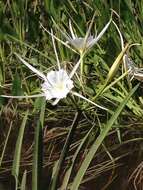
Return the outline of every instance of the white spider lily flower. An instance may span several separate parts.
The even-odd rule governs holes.
[[[74,32],[73,28],[72,27],[71,20],[69,20],[69,27],[71,35],[68,34],[62,31],[58,25],[56,24],[54,20],[53,21],[55,25],[58,29],[63,35],[66,39],[67,41],[65,42],[56,37],[52,32],[49,32],[41,23],[41,27],[53,37],[57,40],[59,41],[67,47],[71,49],[75,52],[80,54],[84,54],[85,53],[97,43],[106,31],[108,28],[112,20],[112,15],[111,13],[111,17],[109,21],[104,27],[101,32],[97,35],[98,34],[92,35],[90,35],[91,28],[93,24],[95,16],[95,13],[92,18],[91,22],[87,31],[85,35],[85,37],[77,37],[77,36]],[[73,48],[70,47],[69,44],[73,46]]]
[[[40,86],[42,86],[42,90],[44,93],[47,100],[49,100],[53,98],[60,99],[65,98],[69,92],[70,92],[73,87],[74,87],[73,82],[70,78],[65,70],[61,69],[57,71],[51,71],[47,73],[47,80],[45,80],[43,84]]]
[[[22,62],[24,64],[32,71],[36,74],[44,81],[41,85],[41,89],[42,93],[41,94],[26,96],[14,96],[0,95],[0,97],[13,98],[30,98],[41,97],[45,97],[47,101],[48,100],[55,99],[52,104],[52,105],[56,105],[59,101],[60,100],[67,97],[68,94],[70,93],[85,100],[90,103],[102,109],[107,110],[107,109],[95,103],[81,95],[76,92],[71,91],[74,87],[72,79],[71,79],[76,71],[80,63],[80,60],[78,61],[69,75],[68,74],[65,69],[60,69],[56,71],[49,71],[47,74],[47,76],[42,73],[28,63],[22,58],[17,54],[15,52],[15,54]]]
[[[71,36],[70,36],[66,34],[65,35],[66,38],[68,43],[70,44],[81,54],[87,51],[91,48],[97,43],[106,31],[108,28],[111,22],[111,18],[110,20],[104,27],[101,32],[97,35],[93,36],[94,35],[89,35],[91,28],[91,27],[93,23],[93,18],[89,27],[85,36],[86,37],[77,37],[73,30],[71,23],[71,21],[69,21],[69,26],[71,34]]]

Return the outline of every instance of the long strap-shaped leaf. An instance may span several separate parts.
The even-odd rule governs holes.
[[[32,190],[38,190],[42,189],[42,182],[41,177],[42,179],[42,174],[43,156],[42,158],[43,152],[43,143],[42,139],[43,133],[43,127],[44,119],[45,109],[46,101],[44,97],[40,102],[41,107],[40,112],[40,116],[37,122],[37,125],[35,129],[34,143],[34,147],[32,169]]]
[[[80,184],[84,175],[92,160],[95,154],[99,147],[102,143],[104,139],[107,135],[109,131],[112,127],[112,126],[120,114],[123,109],[130,98],[134,93],[137,89],[139,85],[140,84],[137,84],[126,97],[121,103],[117,109],[108,122],[104,128],[101,133],[91,147],[88,153],[82,163],[80,168],[75,177],[71,187],[70,190],[78,190]]]
[[[41,176],[42,160],[41,162],[42,148],[41,146],[42,142],[42,128],[40,120],[38,120],[37,125],[35,129],[34,145],[33,161],[32,172],[32,190],[39,190],[41,186],[41,182],[40,180]]]
[[[23,119],[21,126],[19,130],[18,138],[17,139],[16,146],[15,150],[13,163],[12,168],[12,174],[15,178],[16,182],[16,186],[15,189],[17,190],[18,188],[18,180],[19,174],[20,162],[21,154],[22,144],[24,133],[25,128],[27,119],[28,117],[28,112],[30,111],[27,111]]]
[[[22,177],[21,187],[20,190],[26,190],[26,181],[27,175],[27,171],[25,170]]]
[[[61,168],[64,162],[66,156],[69,150],[70,145],[73,138],[74,133],[79,121],[82,112],[79,110],[76,114],[72,124],[71,128],[69,132],[65,143],[59,159],[57,164],[56,171],[53,177],[51,186],[50,190],[57,190],[58,182],[58,180],[60,173]]]
[[[61,185],[60,190],[64,190],[69,188],[67,188],[69,182],[72,171],[73,168],[75,163],[76,159],[77,158],[79,153],[83,147],[83,146],[85,143],[91,132],[95,126],[93,125],[92,127],[85,136],[82,140],[77,149],[74,155],[73,156],[71,165],[68,170],[67,170],[65,174],[62,182],[62,187]]]

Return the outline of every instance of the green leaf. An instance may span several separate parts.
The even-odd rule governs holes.
[[[9,129],[6,135],[6,138],[4,143],[4,147],[2,148],[2,152],[0,156],[0,167],[1,167],[4,156],[8,142],[12,128],[13,124],[13,122],[11,122],[9,126]]]
[[[25,128],[27,119],[28,117],[28,111],[27,111],[23,119],[22,123],[20,127],[18,136],[16,144],[16,146],[15,150],[13,163],[12,168],[12,174],[15,178],[16,182],[16,188],[17,190],[18,180],[19,172],[20,164],[20,160],[21,154],[22,144],[24,133]]]
[[[63,149],[61,153],[60,158],[56,164],[54,170],[53,178],[52,179],[51,190],[57,190],[58,179],[59,179],[61,167],[63,166],[64,161],[69,149],[70,145],[71,142],[76,128],[78,124],[79,120],[79,119],[81,116],[81,111],[80,111],[78,112],[77,112],[73,121],[71,128],[69,132],[65,143]]]
[[[12,88],[12,95],[15,96],[19,96],[23,95],[23,91],[21,87],[21,80],[18,73],[16,72],[15,76],[14,77]]]
[[[41,110],[40,117],[40,121],[43,129],[44,118],[46,105],[46,101],[45,97],[40,97],[36,99],[34,106],[34,108],[33,112],[35,112],[39,110]]]
[[[3,74],[1,66],[0,69],[0,84],[1,86],[4,80],[3,79]]]
[[[44,123],[44,118],[46,102],[45,98],[42,98],[40,101],[41,108],[40,112],[40,116],[37,122],[37,125],[35,130],[34,145],[33,161],[32,172],[32,190],[38,190],[42,188],[41,180],[42,164],[43,143],[42,138],[42,131]]]
[[[70,167],[65,174],[62,185],[60,188],[62,190],[69,189],[67,187],[70,177],[70,176],[72,172],[73,167],[75,163],[77,157],[81,149],[85,143],[89,136],[89,135],[93,129],[94,128],[94,124],[93,126],[88,132],[82,140],[74,155],[72,159],[72,163]]]
[[[25,169],[23,176],[22,176],[21,189],[19,190],[26,190],[26,183],[27,171]]]
[[[37,125],[35,130],[34,145],[33,161],[32,172],[32,190],[38,190],[40,186],[40,181],[41,167],[42,163],[41,162],[41,149],[42,151],[41,147],[42,139],[41,140],[42,133],[41,129],[42,129],[41,125],[40,120],[38,120]]]

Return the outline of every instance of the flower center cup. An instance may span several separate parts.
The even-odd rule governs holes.
[[[60,99],[65,98],[67,95],[71,90],[74,86],[73,87],[73,82],[70,78],[65,70],[61,69],[58,71],[50,71],[47,75],[47,81],[45,81],[42,85],[42,90],[45,94],[46,99],[49,100],[53,98],[57,98]]]
[[[84,50],[84,48],[87,49],[85,48],[89,48],[94,38],[92,37],[94,36],[89,36],[85,42],[85,38],[81,38],[81,37],[73,39],[69,39],[71,40],[69,42],[79,51]]]

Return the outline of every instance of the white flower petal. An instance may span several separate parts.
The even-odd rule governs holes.
[[[35,95],[31,95],[27,96],[29,95],[23,96],[14,96],[4,95],[0,95],[0,97],[11,98],[33,98],[40,97],[44,97],[46,95],[43,93]]]
[[[46,76],[42,73],[36,69],[28,63],[23,59],[16,53],[15,54],[22,62],[24,64],[31,70],[43,79],[46,80]]]
[[[61,81],[65,80],[63,81],[69,80],[69,77],[66,71],[62,69],[58,71],[59,76],[58,77],[60,78],[57,78]]]
[[[98,35],[98,36],[93,39],[95,40],[92,40],[91,44],[90,42],[90,47],[88,48],[90,48],[95,44],[96,44],[106,31],[108,28],[111,22],[111,18],[110,21],[106,24],[102,30]]]
[[[55,85],[57,78],[56,74],[54,73],[57,71],[53,71],[53,70],[47,73],[47,78],[48,82],[52,85]]]
[[[55,105],[61,100],[57,98],[52,104],[53,105]]]
[[[71,22],[71,20],[69,20],[69,26],[72,37],[74,40],[76,38],[75,34],[74,34]]]
[[[95,105],[95,106],[107,111],[108,109],[101,106],[88,99],[76,92],[71,91],[72,94],[83,99],[92,104]]]
[[[70,74],[69,77],[72,78],[79,66],[81,62],[81,60],[82,60],[84,55],[82,55],[79,60],[73,68],[73,69]]]
[[[54,38],[52,34],[52,37],[53,46],[56,57],[58,67],[59,71],[61,67],[60,64],[57,52],[55,43],[55,39]],[[53,34],[53,31],[51,29],[51,33]]]

